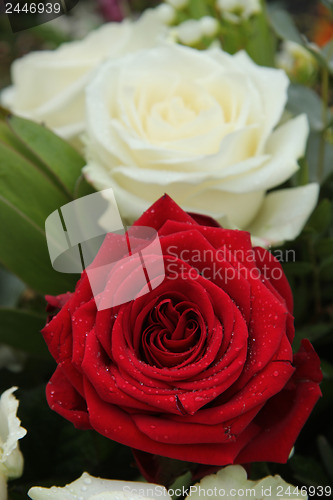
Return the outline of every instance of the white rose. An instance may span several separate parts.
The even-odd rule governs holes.
[[[258,66],[243,52],[232,56],[219,49],[200,51],[183,46],[163,44],[152,49],[104,63],[87,89],[87,165],[84,169],[87,179],[98,189],[113,188],[122,213],[128,220],[136,219],[148,206],[166,192],[187,211],[203,213],[213,216],[225,226],[251,230],[257,241],[267,244],[295,238],[317,202],[318,184],[273,192],[267,196],[266,192],[289,179],[298,169],[297,159],[304,154],[309,125],[304,114],[277,127],[287,100],[288,79],[283,71]]]
[[[83,131],[85,118],[84,113],[84,90],[97,68],[103,61],[137,51],[143,48],[154,46],[165,34],[166,28],[157,13],[152,10],[147,10],[137,21],[133,22],[126,20],[121,23],[109,23],[92,32],[81,41],[70,42],[62,45],[56,50],[49,50],[33,52],[15,61],[11,69],[13,85],[2,92],[1,103],[15,113],[38,122],[43,122],[61,136],[75,143],[79,134]]]
[[[242,19],[248,19],[253,15],[259,13],[261,10],[260,0],[217,0],[216,6],[220,12],[223,17],[232,22],[238,22]]]
[[[240,465],[228,466],[216,473],[205,477],[198,484],[191,487],[191,494],[184,500],[200,500],[207,495],[212,499],[217,498],[232,498],[235,500],[244,500],[244,498],[250,498],[254,500],[262,500],[266,499],[273,500],[282,500],[300,498],[306,499],[307,495],[301,491],[301,489],[287,483],[278,475],[273,476],[269,476],[257,481],[248,480],[246,472]],[[215,494],[207,494],[212,491]]]
[[[315,75],[318,68],[318,65],[315,58],[311,52],[295,42],[289,41],[284,41],[279,52],[276,55],[275,59],[276,65],[287,73],[291,80],[302,81],[302,76],[305,82],[309,80],[310,77]]]
[[[54,486],[50,488],[34,487],[29,490],[28,494],[32,500],[113,500],[171,500],[167,490],[162,486],[146,483],[109,480],[92,477],[88,473],[84,473],[80,478],[62,488]]]
[[[0,398],[0,496],[1,500],[7,499],[7,479],[20,477],[23,471],[23,457],[19,449],[18,440],[22,438],[26,435],[26,430],[20,425],[21,423],[16,414],[19,403],[17,399],[12,394],[18,387],[12,387],[3,393]]]

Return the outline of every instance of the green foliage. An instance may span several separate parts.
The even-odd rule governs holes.
[[[303,45],[304,41],[299,32],[295,24],[291,15],[285,10],[274,4],[271,6],[269,5],[267,9],[271,26],[279,38],[285,40],[292,41],[298,44]]]
[[[0,343],[6,344],[16,349],[37,357],[44,357],[49,358],[49,353],[41,334],[40,331],[45,325],[45,315],[39,314],[33,312],[20,309],[12,309],[0,308],[0,322],[1,326],[0,337]]]
[[[294,478],[303,484],[310,486],[320,486],[329,485],[330,483],[329,479],[323,470],[322,464],[318,463],[318,461],[313,458],[307,457],[300,455],[295,454],[290,461],[290,465],[294,472]]]
[[[83,158],[67,143],[42,126],[27,120],[13,116],[2,109],[0,117],[0,155],[2,159],[0,167],[0,224],[2,231],[2,238],[0,244],[0,262],[33,289],[43,293],[60,293],[73,288],[75,281],[75,276],[58,273],[52,269],[47,249],[44,224],[46,219],[52,212],[73,199],[77,187],[76,183],[84,163]]]

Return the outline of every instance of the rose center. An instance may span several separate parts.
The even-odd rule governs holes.
[[[183,365],[193,361],[201,354],[204,348],[206,336],[206,328],[205,323],[201,315],[192,303],[185,301],[174,304],[171,299],[164,299],[157,304],[149,313],[143,326],[142,342],[141,347],[141,358],[146,362],[152,365],[160,367],[167,367]]]

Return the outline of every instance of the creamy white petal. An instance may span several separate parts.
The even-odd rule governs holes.
[[[167,37],[167,29],[154,10],[148,10],[135,22],[125,20],[121,23],[109,23],[92,32],[82,40],[63,44],[57,49],[53,51],[49,50],[30,53],[14,62],[11,68],[13,86],[1,93],[0,101],[15,113],[39,122],[43,122],[67,139],[77,138],[78,134],[83,130],[85,121],[85,100],[84,89],[99,65],[107,59],[111,59],[155,45],[158,41]]]
[[[233,226],[244,228],[253,223],[259,213],[266,191],[286,181],[298,168],[297,159],[304,154],[309,125],[303,115],[277,126],[282,116],[287,97],[288,78],[281,70],[259,67],[243,52],[233,56],[218,49],[204,51],[163,43],[157,47],[105,63],[87,88],[87,165],[84,171],[88,179],[100,189],[107,186],[113,187],[122,213],[129,219],[136,219],[144,209],[166,192],[185,209],[209,214]]]
[[[298,169],[297,159],[301,157],[305,152],[306,142],[309,130],[307,119],[305,115],[301,115],[280,126],[271,136],[267,142],[265,151],[271,158],[259,168],[237,177],[233,178],[231,176],[223,181],[225,189],[235,192],[245,192],[250,189],[258,190],[263,189],[269,189],[279,185],[292,176]]]
[[[287,483],[278,475],[273,476],[269,476],[257,481],[247,479],[247,474],[243,467],[239,465],[231,465],[222,469],[215,474],[209,475],[205,477],[196,485],[191,489],[191,494],[184,500],[199,500],[206,495],[214,499],[223,498],[233,498],[236,500],[241,500],[247,497],[256,500],[271,500],[303,498],[307,498],[306,493],[301,494],[300,488],[297,488]]]
[[[102,479],[94,477],[85,472],[80,478],[62,488],[54,486],[50,488],[34,487],[29,490],[28,494],[32,500],[132,500],[156,500],[160,498],[163,500],[170,500],[170,497],[166,489],[162,486],[148,483],[123,481]]]
[[[278,244],[286,240],[292,240],[297,237],[316,205],[318,199],[319,189],[319,184],[313,183],[302,187],[292,188],[275,191],[267,195],[256,218],[247,229],[255,237],[261,239],[265,246]]]
[[[2,394],[0,400],[0,472],[7,477],[12,478],[18,477],[22,474],[23,466],[23,458],[21,452],[19,451],[18,440],[22,438],[26,435],[26,430],[20,425],[21,423],[17,416],[17,411],[19,403],[17,399],[13,396],[13,392],[17,391],[17,387],[13,387]]]

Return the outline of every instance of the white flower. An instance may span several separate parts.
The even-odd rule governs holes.
[[[228,20],[237,23],[241,19],[248,19],[253,15],[260,12],[261,10],[260,0],[217,0],[216,5],[222,16]]]
[[[159,39],[164,36],[167,29],[154,10],[147,10],[137,21],[133,22],[126,20],[121,23],[109,23],[92,32],[83,40],[63,44],[56,50],[49,50],[33,52],[15,61],[11,69],[13,85],[2,92],[1,98],[2,104],[17,114],[31,119],[38,122],[43,122],[61,136],[74,142],[84,128],[84,90],[97,68],[103,61],[137,51],[143,48],[154,46]]]
[[[177,36],[178,40],[182,43],[186,45],[193,45],[200,41],[202,37],[202,30],[201,26],[200,21],[193,19],[189,19],[179,24],[175,29]]]
[[[306,493],[301,491],[301,489],[286,483],[279,475],[269,476],[257,481],[248,480],[246,472],[240,465],[235,465],[226,467],[215,474],[204,477],[198,484],[191,487],[191,493],[185,500],[200,500],[207,495],[211,498],[232,498],[235,500],[244,500],[244,498],[250,498],[254,500],[282,500],[300,498],[307,498]]]
[[[189,19],[181,23],[173,29],[175,36],[176,40],[180,41],[181,43],[189,46],[194,45],[201,40],[204,36],[213,37],[217,33],[219,26],[218,21],[214,18],[210,16],[205,16],[197,20],[195,19]]]
[[[204,16],[199,20],[202,33],[205,36],[212,37],[217,33],[219,25],[218,20],[210,16]]]
[[[155,8],[155,10],[158,15],[158,16],[164,24],[171,24],[175,19],[176,13],[175,9],[171,5],[164,3],[162,3]]]
[[[152,500],[171,500],[166,489],[162,486],[146,483],[107,480],[93,477],[84,472],[80,478],[64,487],[53,487],[49,488],[35,487],[31,488],[28,493],[31,499],[36,500]]]
[[[275,61],[277,66],[285,71],[292,80],[305,82],[315,75],[318,67],[315,58],[311,52],[295,42],[289,41],[284,41],[279,52],[276,55]]]
[[[189,0],[166,0],[166,2],[176,9],[178,10],[178,9],[180,10],[187,6],[189,2]]]
[[[318,184],[266,194],[267,190],[282,184],[298,170],[297,159],[304,154],[309,125],[304,114],[278,126],[287,98],[288,79],[283,71],[258,66],[243,52],[232,56],[219,49],[200,51],[186,47],[162,44],[158,47],[105,63],[87,89],[87,165],[84,169],[87,179],[98,189],[113,188],[122,214],[130,221],[135,219],[158,198],[166,192],[185,210],[212,215],[225,226],[249,229],[265,244],[280,242],[297,236],[316,203],[318,192]]]
[[[15,478],[21,476],[23,469],[23,457],[19,449],[18,440],[22,438],[26,435],[26,430],[20,425],[20,421],[16,415],[19,403],[17,399],[13,396],[13,392],[18,388],[13,386],[2,394],[0,400],[0,475],[5,476],[5,478]]]

